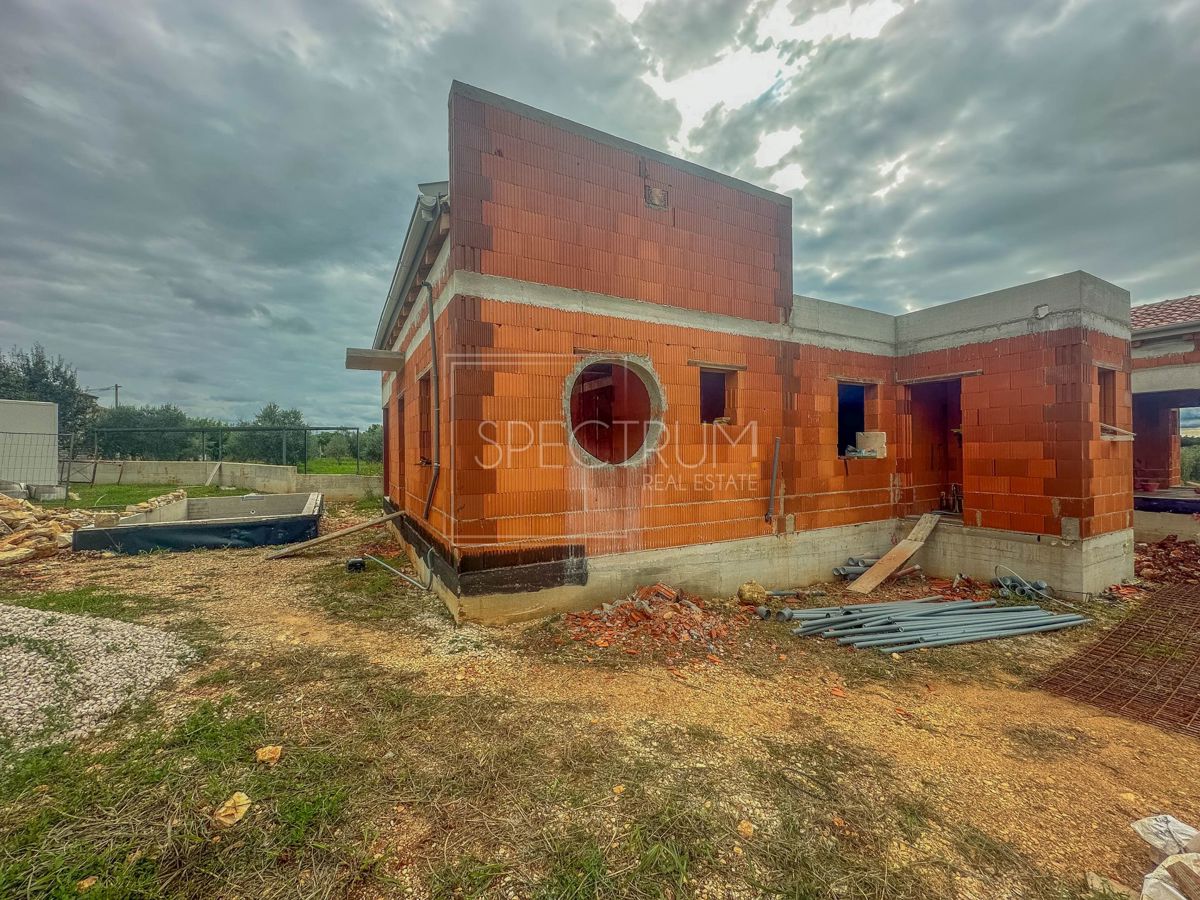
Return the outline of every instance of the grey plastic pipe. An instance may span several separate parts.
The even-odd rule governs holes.
[[[912,623],[874,626],[868,629],[858,629],[840,634],[822,634],[826,637],[835,638],[841,643],[851,643],[860,638],[878,637],[889,633],[898,634],[925,633],[933,631],[944,631],[958,629],[993,628],[1003,628],[1019,623],[1024,624],[1037,621],[1052,621],[1055,617],[1048,614],[1013,615],[992,621],[960,619],[947,622],[929,621],[925,623]]]
[[[973,633],[993,633],[1054,623],[1062,620],[1052,617],[1038,617],[1030,619],[1018,620],[997,625],[959,625],[937,628],[908,629],[889,633],[877,633],[859,636],[848,635],[838,639],[839,644],[855,646],[874,646],[886,643],[907,643],[960,634]]]
[[[918,649],[939,647],[1004,637],[1011,637],[1044,632],[1054,631],[1088,623],[1092,621],[1084,616],[1076,620],[1061,622],[1015,630],[989,633],[972,633],[955,637],[949,637],[937,640],[894,646],[885,651],[900,653]]]

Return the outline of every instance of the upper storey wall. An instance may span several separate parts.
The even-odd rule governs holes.
[[[792,304],[791,199],[457,82],[450,95],[451,236],[453,268],[770,323],[786,323]]]

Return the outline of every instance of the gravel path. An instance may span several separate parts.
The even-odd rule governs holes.
[[[194,656],[194,651],[178,637],[158,629],[108,619],[57,613],[0,604],[0,735],[23,747],[56,740],[72,740],[99,730],[112,715],[131,702],[146,697],[165,679],[177,674]]]

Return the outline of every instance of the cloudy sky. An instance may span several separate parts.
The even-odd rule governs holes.
[[[1138,303],[1200,291],[1200,0],[1029,0],[1019,3],[966,0],[817,0],[421,0],[261,0],[73,2],[66,0],[0,0],[0,345],[42,343],[76,363],[87,385],[123,384],[123,402],[177,403],[196,414],[245,417],[268,399],[303,408],[312,422],[360,424],[378,419],[376,375],[343,371],[344,347],[369,345],[419,182],[446,177],[446,96],[454,77],[793,195],[796,292],[896,312],[1081,268],[1126,287]]]

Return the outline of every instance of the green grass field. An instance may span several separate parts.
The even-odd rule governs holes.
[[[193,486],[173,484],[105,485],[73,484],[70,492],[77,496],[79,500],[45,501],[39,505],[50,507],[84,508],[107,507],[123,507],[153,498],[181,488],[185,489],[190,497],[236,496],[250,493],[249,489],[197,485]]]

